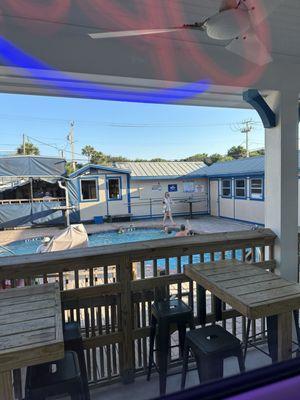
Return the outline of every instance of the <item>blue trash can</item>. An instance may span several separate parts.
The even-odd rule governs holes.
[[[95,216],[94,219],[94,223],[97,224],[103,224],[104,222],[104,218],[101,216]]]

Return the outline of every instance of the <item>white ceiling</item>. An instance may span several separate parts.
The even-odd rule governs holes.
[[[212,84],[208,92],[185,103],[227,106],[242,106],[241,94],[245,87],[257,87],[263,89],[279,89],[286,86],[300,90],[300,0],[284,0],[282,4],[268,19],[274,62],[262,71],[254,64],[245,62],[239,57],[227,52],[224,48],[225,43],[210,40],[204,32],[180,33],[166,33],[150,37],[145,40],[138,38],[93,40],[88,37],[88,33],[103,30],[119,30],[131,28],[158,28],[200,21],[217,12],[221,0],[138,0],[138,9],[133,6],[137,2],[126,0],[126,8],[123,1],[119,0],[52,0],[53,5],[71,3],[66,13],[61,17],[54,15],[59,7],[44,11],[37,8],[37,4],[48,4],[52,1],[21,0],[15,1],[1,0],[0,5],[3,15],[1,25],[2,35],[27,53],[61,71],[77,74],[75,76],[116,87],[129,88],[161,88],[171,81],[177,83],[198,81],[202,79],[209,79]],[[45,85],[31,80],[29,74],[17,69],[8,69],[4,61],[0,70],[0,90],[7,92],[14,92],[61,95],[68,95],[49,88]],[[96,4],[113,4],[118,7],[117,11],[108,14],[110,19],[105,18],[105,9],[92,7]],[[124,12],[131,12],[132,19],[130,23],[124,20]],[[12,8],[12,4],[20,4],[19,8]],[[255,0],[267,3],[274,0]],[[247,78],[237,78],[247,74]],[[149,12],[156,14],[150,17]]]

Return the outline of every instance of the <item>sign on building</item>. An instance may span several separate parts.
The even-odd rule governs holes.
[[[169,185],[168,186],[168,192],[177,192],[178,190],[178,188],[177,184],[171,184]]]

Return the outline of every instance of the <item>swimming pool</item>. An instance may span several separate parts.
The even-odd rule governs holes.
[[[92,247],[96,246],[117,244],[134,242],[151,240],[158,239],[162,239],[175,236],[175,232],[171,232],[170,234],[166,234],[165,232],[160,229],[136,229],[132,231],[127,231],[123,233],[119,233],[116,231],[111,231],[98,233],[89,235],[89,246]],[[38,247],[41,243],[43,238],[38,238],[30,239],[19,241],[14,242],[6,246],[10,250],[16,255],[31,254],[35,253]],[[11,255],[10,253],[4,251],[0,251],[0,256],[4,256]]]
[[[174,237],[176,232],[174,231],[168,234],[160,229],[145,229],[139,228],[132,231],[127,231],[123,233],[119,233],[116,231],[108,231],[89,235],[89,246],[92,247],[96,246],[117,244],[135,242],[169,238],[170,237]],[[13,242],[6,247],[16,255],[33,254],[41,243],[43,238],[36,238]],[[180,264],[179,266],[177,257],[169,258],[169,265],[170,273],[174,273],[182,271],[184,265],[190,262],[188,255],[180,257]],[[146,276],[151,276],[153,268],[153,260],[145,260]],[[158,270],[165,270],[166,266],[166,259],[158,259],[157,264]],[[195,263],[200,262],[200,256],[197,254],[192,256],[192,262]],[[236,250],[236,258],[242,260],[242,250]],[[232,257],[231,251],[225,251],[225,259],[231,259]],[[204,261],[207,262],[211,260],[210,254],[206,253],[204,256]],[[215,253],[215,261],[221,259],[221,253]],[[7,256],[12,254],[0,251],[0,256]]]

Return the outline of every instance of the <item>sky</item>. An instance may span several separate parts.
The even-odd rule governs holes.
[[[14,151],[22,141],[22,134],[26,135],[30,141],[38,146],[42,155],[58,156],[60,150],[65,150],[65,155],[68,160],[71,156],[67,136],[70,129],[70,122],[74,121],[75,152],[77,161],[85,161],[80,150],[86,145],[90,145],[107,154],[124,156],[131,159],[142,158],[149,159],[158,157],[169,159],[181,159],[197,153],[218,153],[225,154],[230,146],[245,145],[245,135],[238,131],[243,121],[251,119],[256,122],[253,130],[249,137],[250,149],[256,149],[264,147],[264,131],[256,112],[252,110],[244,110],[190,106],[161,105],[78,99],[32,96],[24,95],[0,94],[0,152]]]

